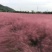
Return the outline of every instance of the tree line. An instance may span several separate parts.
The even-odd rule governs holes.
[[[4,6],[0,4],[0,12],[9,12],[20,13],[26,13],[35,14],[39,13],[37,14],[52,14],[52,10],[51,12],[45,11],[43,12],[39,11],[35,12],[33,9],[30,13],[30,11],[17,11],[9,7],[5,6]]]

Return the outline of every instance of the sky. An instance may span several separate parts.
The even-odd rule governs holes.
[[[0,0],[0,4],[2,4],[2,5],[10,7],[16,10],[18,10],[21,11],[19,10],[26,11],[33,11],[31,10],[36,11],[52,11],[52,0]]]

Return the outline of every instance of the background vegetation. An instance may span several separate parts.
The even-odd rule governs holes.
[[[36,14],[36,13],[41,14],[52,14],[52,10],[51,12],[45,11],[43,12],[39,11],[35,12],[33,9],[31,12],[27,11],[17,11],[9,7],[5,6],[4,6],[0,4],[0,12],[9,12],[20,13],[25,13]]]
[[[4,6],[0,4],[0,12],[14,12],[15,10],[6,6]]]

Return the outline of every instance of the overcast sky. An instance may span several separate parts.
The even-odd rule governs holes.
[[[30,11],[35,10],[33,11],[38,11],[36,10],[41,11],[52,11],[52,0],[0,0],[0,4],[5,5],[3,6],[8,6],[16,10],[23,10],[26,11],[24,10]]]

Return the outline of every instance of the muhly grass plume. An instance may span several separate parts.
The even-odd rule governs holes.
[[[40,24],[36,22],[37,23],[31,23],[24,20],[20,18],[6,17],[1,20],[4,20],[0,22],[0,52],[52,52],[52,30],[46,27],[45,24],[46,23],[42,23]]]

